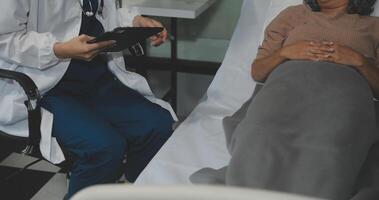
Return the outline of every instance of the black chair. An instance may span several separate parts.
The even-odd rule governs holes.
[[[36,85],[32,79],[23,73],[1,69],[0,70],[0,78],[12,80],[18,83],[22,87],[25,92],[27,96],[27,100],[25,102],[25,108],[28,112],[29,137],[23,137],[13,136],[0,130],[0,139],[6,142],[12,144],[7,146],[7,148],[12,148],[3,150],[10,154],[10,153],[14,152],[30,156],[37,158],[37,160],[31,163],[21,170],[16,173],[15,175],[22,173],[22,171],[44,159],[39,149],[39,144],[41,137],[41,132],[40,128],[41,122],[41,108],[39,104],[41,99],[40,93]],[[62,172],[66,173],[69,172],[72,165],[72,160],[68,153],[65,152],[66,161],[56,166],[60,167]]]

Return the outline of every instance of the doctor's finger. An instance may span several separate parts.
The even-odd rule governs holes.
[[[161,33],[158,34],[159,36],[164,42],[167,41],[168,36],[168,32],[165,28]]]
[[[116,41],[112,40],[108,41],[104,41],[96,43],[91,44],[87,44],[88,46],[88,51],[92,52],[92,51],[105,49],[110,47],[116,44]]]
[[[84,54],[80,57],[78,58],[80,59],[88,62],[93,60],[101,51],[99,50],[94,50],[94,51],[86,53],[87,54]]]
[[[83,35],[78,36],[79,40],[83,42],[87,42],[95,38],[96,37],[89,36],[85,34],[81,34]]]
[[[156,36],[152,36],[150,39],[152,43],[156,43],[159,44],[157,43],[161,44],[167,41],[168,35],[167,37],[167,32],[164,32],[164,31],[160,33],[155,35]]]
[[[155,36],[151,38],[150,37],[151,44],[154,46],[158,46],[165,42],[162,38]]]
[[[151,45],[157,47],[155,46],[159,46],[164,43],[162,40],[158,40],[154,41],[151,41]]]
[[[162,38],[157,36],[154,36],[150,38],[151,44],[154,46],[158,46],[165,42],[163,38],[162,40]]]
[[[167,40],[168,34],[167,29],[162,25],[163,24],[155,20],[152,20],[153,23],[155,27],[160,27],[164,28],[164,30],[158,34],[156,35],[165,41]]]
[[[163,27],[162,23],[159,22],[159,21],[152,19],[151,22],[153,23],[154,27]]]
[[[144,27],[156,27],[154,23],[154,20],[149,18],[148,18],[144,21],[143,26]]]

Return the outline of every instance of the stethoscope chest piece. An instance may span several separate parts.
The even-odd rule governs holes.
[[[89,5],[90,7],[90,11],[85,11],[83,7],[82,0],[78,0],[82,9],[83,14],[88,17],[91,17],[95,15],[93,8],[91,1],[92,0],[88,0]],[[96,12],[98,12],[101,16],[103,12],[104,3],[104,0],[101,0],[100,6],[99,7]]]
[[[91,17],[95,14],[91,11],[87,11],[83,13],[88,17]]]

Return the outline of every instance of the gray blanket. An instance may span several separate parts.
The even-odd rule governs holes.
[[[204,177],[211,176],[214,183],[223,183],[227,185],[266,189],[294,193],[323,198],[341,200],[349,199],[361,188],[365,188],[366,192],[357,196],[375,195],[375,191],[370,188],[369,177],[376,172],[369,164],[364,166],[369,151],[378,139],[374,104],[372,98],[372,93],[367,81],[357,72],[351,68],[346,66],[323,62],[289,61],[279,66],[272,72],[262,89],[253,97],[234,115],[224,120],[224,126],[229,150],[232,157],[229,166],[218,171],[202,170],[191,177],[194,182],[204,182]],[[368,174],[362,172],[362,168],[367,168]]]

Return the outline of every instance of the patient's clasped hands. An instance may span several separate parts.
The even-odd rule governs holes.
[[[365,64],[368,60],[364,56],[350,48],[345,46],[340,45],[336,43],[328,41],[301,41],[294,44],[283,47],[280,51],[280,56],[290,60],[301,60],[322,61],[331,62],[350,66],[355,67],[359,67]]]

